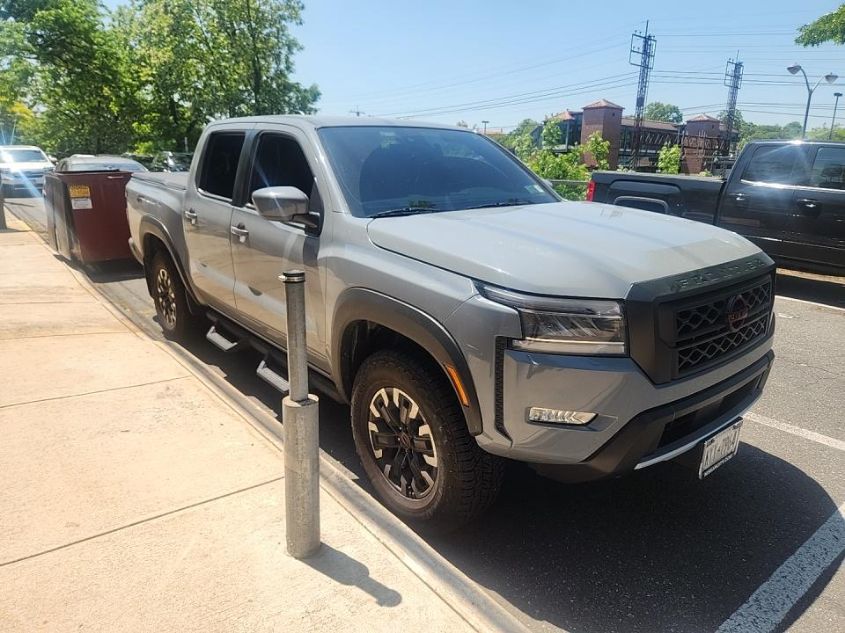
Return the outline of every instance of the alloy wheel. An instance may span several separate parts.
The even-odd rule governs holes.
[[[370,445],[377,465],[382,475],[397,492],[410,499],[421,499],[429,495],[434,489],[437,476],[438,464],[437,454],[430,428],[418,405],[407,393],[396,387],[387,387],[378,390],[370,401],[368,423]]]
[[[167,269],[162,267],[159,270],[156,277],[156,303],[160,313],[168,329],[175,328],[177,321],[177,310],[176,297],[170,273]]]

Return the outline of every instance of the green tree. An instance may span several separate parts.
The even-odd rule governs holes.
[[[301,23],[302,2],[297,0],[137,0],[119,21],[138,52],[139,68],[149,95],[149,112],[143,124],[151,132],[158,131],[162,144],[179,147],[183,144],[193,145],[206,121],[214,118],[263,114],[312,113],[320,92],[315,85],[305,87],[291,80],[294,54],[302,47],[290,32],[290,26]]]
[[[537,144],[533,135],[540,124],[532,119],[526,119],[521,122],[510,132],[502,137],[499,141],[503,146],[511,150],[524,160],[527,160],[537,149]]]
[[[677,124],[683,122],[683,115],[679,107],[675,105],[658,102],[652,102],[646,105],[644,112],[645,119],[673,123]]]
[[[589,171],[582,161],[580,151],[574,150],[563,153],[556,153],[549,150],[542,150],[535,153],[527,162],[528,167],[542,178],[550,180],[587,180],[589,176]],[[577,185],[559,184],[554,185],[555,190],[564,198],[574,200],[584,199],[585,187]]]
[[[591,160],[595,165],[597,169],[605,170],[609,168],[610,142],[602,138],[600,132],[595,131],[588,137],[587,142],[579,147],[580,155],[583,161],[587,162]]]
[[[542,147],[550,149],[556,147],[562,143],[563,137],[558,122],[553,119],[549,119],[544,123],[541,135],[542,143]]]
[[[681,152],[680,146],[667,144],[662,147],[658,154],[658,172],[666,174],[677,174],[680,172]]]
[[[80,151],[101,153],[122,150],[133,135],[132,122],[138,111],[138,88],[132,66],[131,54],[115,29],[108,24],[97,0],[27,0],[0,2],[0,15],[5,18],[2,28],[6,36],[17,31],[14,54],[26,63],[31,77],[29,92],[31,110],[39,112],[37,124],[32,126],[33,132],[47,149],[61,153]]]
[[[804,46],[817,46],[826,42],[832,42],[838,44],[845,44],[845,4],[842,4],[834,11],[824,15],[813,22],[799,28],[799,34],[795,40],[796,43]]]

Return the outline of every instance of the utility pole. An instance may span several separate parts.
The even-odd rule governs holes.
[[[483,134],[486,135],[487,133],[487,125],[489,122],[489,120],[482,120],[483,128]]]
[[[835,102],[832,119],[831,125],[829,133],[829,139],[831,141],[835,125],[836,115],[838,106],[838,102],[843,93],[839,92],[834,93],[835,98]]]
[[[640,68],[635,114],[635,124],[632,139],[632,147],[631,166],[635,171],[638,165],[641,146],[642,129],[650,72],[653,67],[656,44],[656,38],[648,33],[648,21],[646,21],[645,33],[633,32],[632,37],[629,58],[629,63]]]
[[[352,110],[349,111],[350,113],[356,115],[354,116],[359,117],[363,114],[366,114],[362,111],[361,111],[359,106],[356,106],[356,108]]]
[[[726,66],[724,81],[724,85],[729,87],[728,99],[726,107],[726,127],[727,149],[728,156],[732,153],[733,147],[732,137],[736,121],[736,107],[738,92],[741,86],[744,64],[737,59],[728,59]]]

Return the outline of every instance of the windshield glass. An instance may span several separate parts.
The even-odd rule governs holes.
[[[2,158],[4,162],[16,163],[31,162],[45,162],[49,159],[40,150],[36,149],[9,149],[2,151]]]
[[[535,204],[558,201],[534,177],[503,149],[485,137],[469,131],[407,127],[350,126],[322,128],[319,133],[353,215],[361,217],[371,217],[385,212],[405,209],[436,212],[513,204]]]

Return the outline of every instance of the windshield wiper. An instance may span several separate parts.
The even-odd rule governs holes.
[[[368,217],[373,218],[397,217],[436,212],[438,210],[433,206],[409,206],[383,211],[370,216]]]
[[[507,201],[503,201],[491,203],[468,207],[464,208],[466,210],[488,208],[500,207],[519,206],[529,204],[533,204],[529,201],[515,200],[509,200]]]

